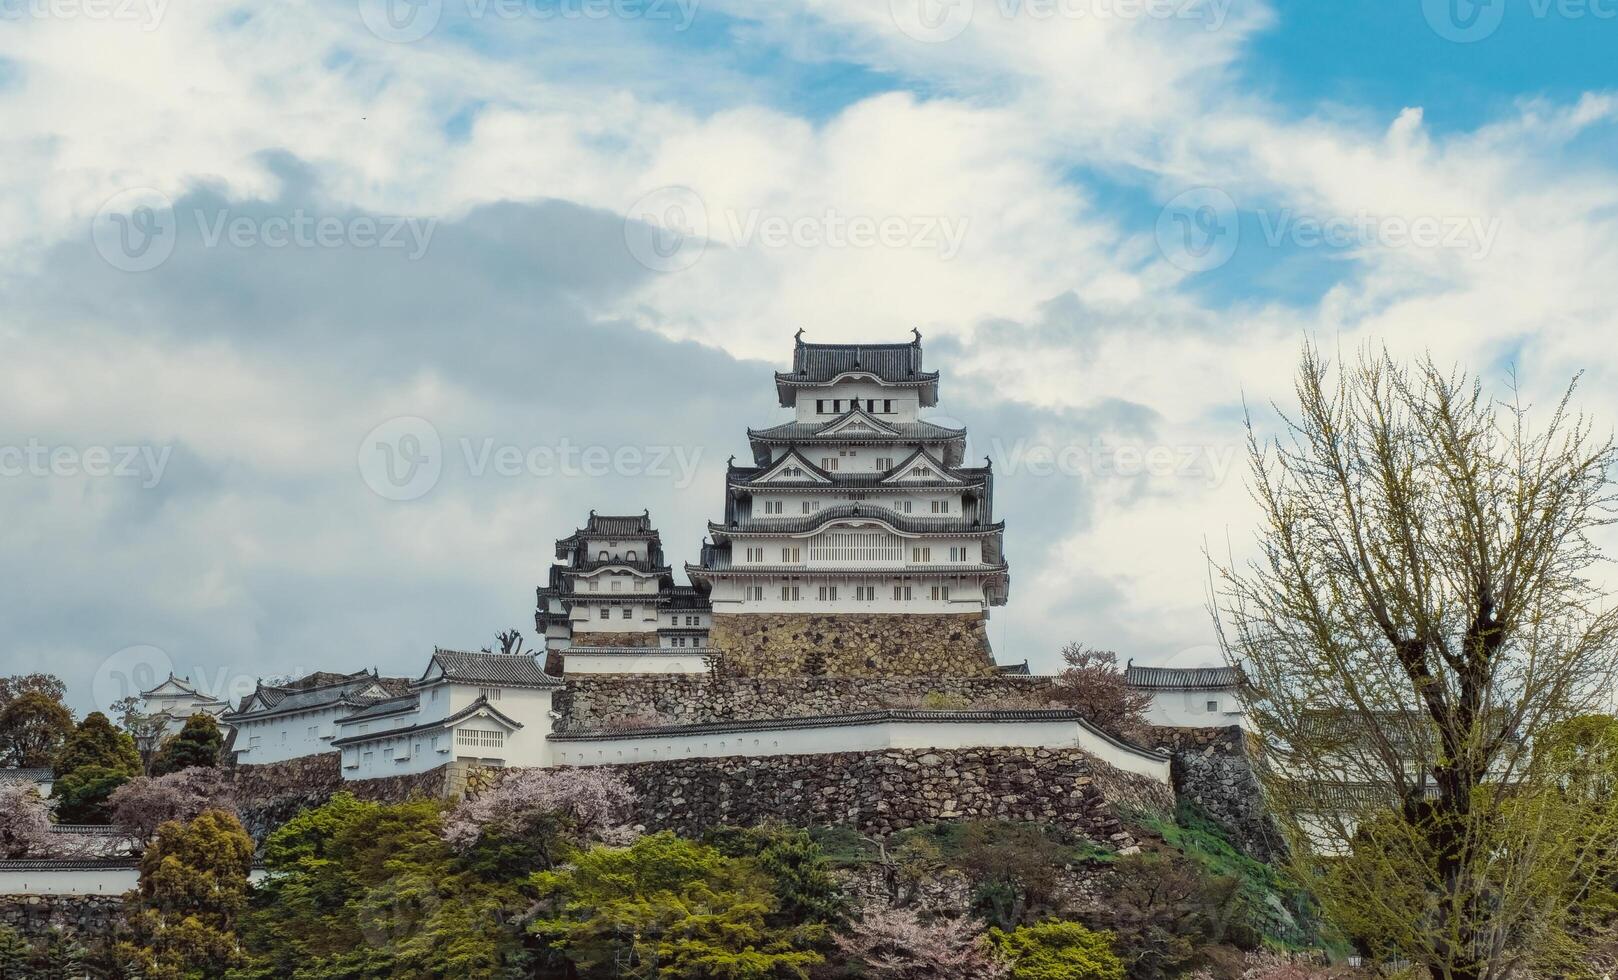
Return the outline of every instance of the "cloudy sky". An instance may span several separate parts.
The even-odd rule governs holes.
[[[993,457],[1013,574],[1012,600],[990,624],[999,659],[1049,669],[1069,638],[1159,663],[1211,657],[1203,548],[1243,547],[1254,522],[1241,471],[1242,412],[1290,395],[1290,371],[1305,337],[1345,351],[1367,342],[1437,354],[1543,398],[1584,369],[1583,408],[1618,420],[1614,274],[1618,267],[1618,0],[1403,0],[1370,4],[1171,0],[0,0],[0,564],[0,671],[54,670],[81,712],[170,667],[228,695],[262,677],[321,668],[415,672],[433,645],[478,647],[504,626],[527,628],[552,545],[588,512],[651,512],[675,561],[694,560],[707,519],[721,514],[725,457],[748,454],[743,428],[780,421],[769,373],[787,363],[795,329],[813,340],[903,340],[918,327],[943,378],[941,414],[971,427],[973,455]]]

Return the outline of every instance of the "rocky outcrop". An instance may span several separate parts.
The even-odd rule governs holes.
[[[854,677],[918,676],[993,676],[994,668],[982,612],[951,614],[746,614],[714,613],[709,643],[721,653],[726,672],[749,676],[786,676],[819,675]]]
[[[1066,828],[1096,842],[1127,850],[1136,844],[1115,813],[1116,795],[1126,796],[1132,805],[1169,809],[1174,804],[1167,787],[1148,779],[1119,771],[1078,749],[977,748],[950,750],[909,749],[876,752],[689,759],[618,766],[640,797],[638,820],[649,828],[695,834],[715,825],[749,826],[774,819],[798,826],[843,825],[878,837],[916,825],[951,820],[994,819],[1042,822]]]
[[[1172,753],[1171,777],[1177,798],[1196,804],[1225,827],[1235,845],[1251,858],[1270,863],[1286,855],[1286,846],[1278,824],[1265,806],[1263,790],[1252,765],[1256,752],[1250,736],[1237,726],[1217,728],[1184,728],[1152,727],[1145,741],[1152,746],[1167,749]]]
[[[691,724],[846,713],[893,708],[938,707],[973,709],[1049,706],[1049,678],[1005,676],[975,677],[928,676],[865,678],[833,677],[738,677],[701,674],[665,674],[657,675],[577,675],[568,677],[566,687],[555,695],[554,707],[561,715],[558,731],[616,727],[631,719],[640,724]]]

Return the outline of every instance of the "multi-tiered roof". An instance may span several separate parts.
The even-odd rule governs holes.
[[[937,406],[939,374],[924,369],[920,333],[907,344],[815,344],[803,342],[801,330],[795,341],[792,370],[774,374],[780,405],[794,410],[794,420],[767,427],[747,429],[754,465],[728,465],[724,520],[709,523],[710,538],[699,563],[685,566],[693,581],[706,589],[725,579],[801,575],[818,584],[829,576],[852,580],[895,576],[974,577],[984,605],[1003,605],[1010,584],[1002,548],[1004,524],[993,518],[993,476],[991,466],[964,466],[967,430],[918,417],[917,410]],[[808,544],[830,528],[866,528],[890,534],[904,554],[899,560],[835,562],[831,549],[812,549],[817,556],[803,561]],[[963,556],[970,541],[972,558],[937,565],[957,547]],[[786,551],[789,561],[757,558],[761,547],[769,557]],[[727,598],[714,594],[716,611]],[[798,561],[789,560],[796,541]],[[927,561],[910,560],[925,552]]]

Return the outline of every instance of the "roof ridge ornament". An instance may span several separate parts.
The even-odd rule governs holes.
[[[795,344],[801,346],[803,343],[802,338],[806,330],[800,327],[796,332],[794,336]]]
[[[912,327],[913,338],[912,345],[919,346],[922,338],[921,333],[918,328]]]

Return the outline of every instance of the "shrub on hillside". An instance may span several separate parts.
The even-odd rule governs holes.
[[[40,856],[47,848],[49,837],[49,810],[39,796],[36,787],[30,783],[0,785],[0,857],[11,859]]]
[[[991,927],[985,941],[996,955],[1010,964],[1010,980],[1125,980],[1125,966],[1113,950],[1112,936],[1105,932],[1093,931],[1076,922],[1048,921],[1036,925],[1019,927],[1009,932]]]

